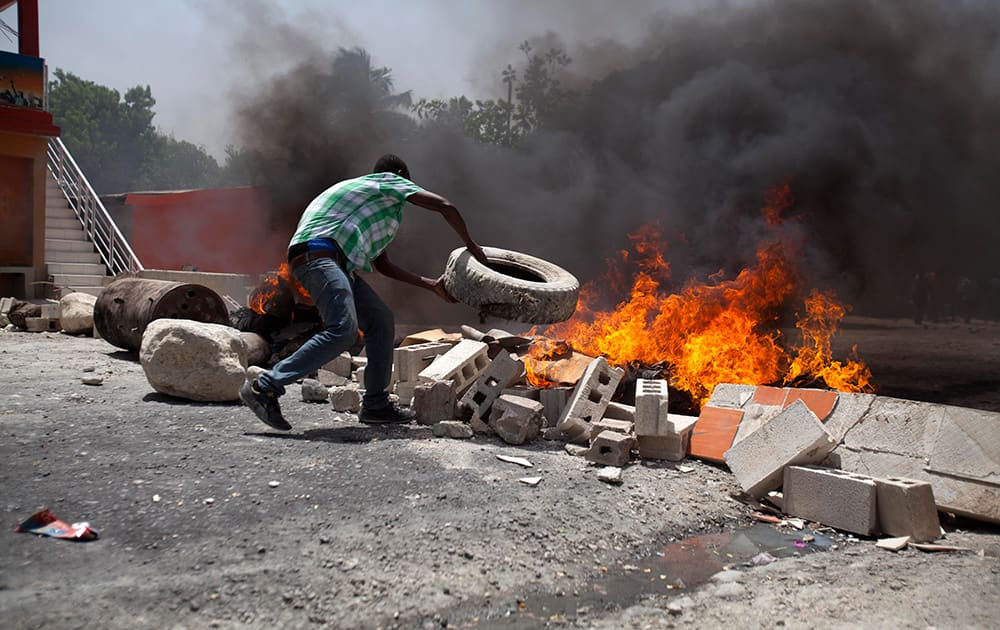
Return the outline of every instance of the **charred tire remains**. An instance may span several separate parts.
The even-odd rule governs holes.
[[[575,312],[580,285],[575,277],[560,267],[538,258],[521,253],[492,247],[483,247],[490,266],[481,264],[464,248],[455,249],[449,257],[444,274],[444,283],[448,292],[459,301],[479,309],[481,314],[511,320],[540,324],[565,321]]]

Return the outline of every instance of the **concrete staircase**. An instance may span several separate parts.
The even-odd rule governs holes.
[[[110,279],[108,272],[92,242],[88,240],[82,225],[51,173],[47,171],[46,186],[46,214],[45,243],[47,274],[52,286],[49,297],[57,298],[66,293],[77,291],[97,296]]]

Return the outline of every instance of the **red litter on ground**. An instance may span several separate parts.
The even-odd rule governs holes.
[[[98,532],[90,527],[87,522],[68,524],[56,517],[47,507],[36,513],[16,527],[15,532],[25,532],[45,536],[78,541],[91,541],[99,538]]]

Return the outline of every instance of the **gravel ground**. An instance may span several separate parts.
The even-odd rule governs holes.
[[[487,437],[464,441],[433,438],[426,427],[369,428],[323,404],[302,403],[295,386],[281,402],[294,431],[275,434],[238,404],[196,404],[159,395],[150,388],[136,359],[100,340],[49,333],[1,332],[0,354],[0,513],[8,527],[0,551],[0,617],[8,628],[263,627],[628,627],[995,627],[1000,614],[1000,529],[946,518],[947,542],[972,549],[966,553],[885,552],[864,541],[826,531],[834,548],[824,552],[793,548],[794,530],[772,552],[792,556],[760,567],[745,562],[764,547],[733,551],[707,544],[696,555],[674,556],[686,538],[742,531],[753,524],[748,508],[732,498],[739,489],[727,470],[692,460],[686,473],[671,464],[632,465],[620,487],[598,482],[595,468],[549,441],[516,448]],[[1000,325],[973,327],[940,327],[956,339],[938,344],[899,343],[908,359],[862,353],[874,366],[932,365],[920,351],[953,349],[965,342],[983,355],[962,369],[943,359],[932,364],[955,375],[952,383],[1000,381]],[[98,542],[74,543],[11,532],[16,524],[44,505],[65,521],[87,521],[102,534]],[[953,387],[927,373],[924,387],[903,368],[897,386],[889,369],[886,383],[958,405],[964,396],[981,408],[992,408],[998,398],[981,387]],[[888,348],[896,337],[929,334],[909,324],[857,319],[846,334]],[[497,460],[496,454],[523,456],[535,464],[531,470]],[[517,482],[526,475],[543,477],[536,488]],[[97,374],[103,385],[83,385],[80,379]]]

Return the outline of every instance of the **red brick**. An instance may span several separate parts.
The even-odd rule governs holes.
[[[783,388],[772,387],[768,386],[758,386],[754,394],[753,401],[761,405],[774,406],[780,406],[785,402],[787,390]]]
[[[801,400],[817,417],[822,423],[828,418],[837,402],[838,396],[837,391],[809,389],[788,389],[787,396],[783,407],[786,408],[797,400]]]
[[[690,443],[689,453],[693,456],[719,463],[724,463],[723,455],[731,447],[743,415],[741,410],[705,406],[702,410],[693,430]]]

